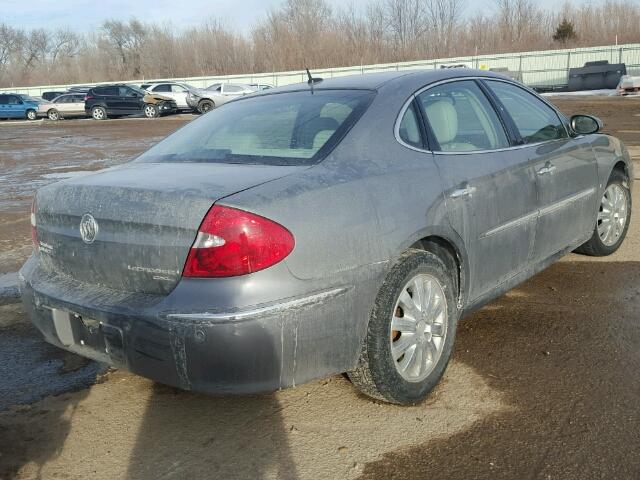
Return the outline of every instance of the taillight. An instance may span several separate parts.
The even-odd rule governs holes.
[[[87,95],[89,94],[85,95],[84,100],[85,102],[89,100],[95,98],[91,95]]]
[[[37,253],[39,249],[39,245],[37,235],[36,213],[37,209],[35,196],[34,198],[31,207],[30,221],[31,227],[31,235],[34,248]]]
[[[281,261],[293,250],[295,243],[293,235],[284,227],[266,218],[238,209],[214,205],[205,216],[193,245],[190,250],[183,272],[184,277],[227,277],[247,274],[267,268]]]

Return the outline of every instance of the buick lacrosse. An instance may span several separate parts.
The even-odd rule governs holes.
[[[31,216],[34,252],[20,272],[21,295],[31,318],[49,343],[178,388],[211,393],[246,393],[276,390],[345,371],[355,386],[369,396],[407,405],[422,400],[441,378],[452,353],[458,320],[573,251],[599,256],[616,252],[629,227],[633,171],[628,152],[619,140],[600,132],[601,121],[588,115],[565,116],[531,90],[504,77],[483,71],[451,69],[351,76],[268,90],[234,100],[183,127],[126,165],[52,184],[36,192]]]

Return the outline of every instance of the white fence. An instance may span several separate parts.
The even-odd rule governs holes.
[[[395,63],[320,69],[313,69],[313,76],[327,78],[366,73],[415,69],[437,69],[442,65],[465,64],[473,68],[488,69],[506,68],[511,72],[517,73],[525,84],[533,86],[547,86],[567,84],[569,68],[580,67],[587,61],[607,60],[611,63],[625,63],[629,74],[640,74],[640,44],[621,45],[503,54],[471,56]],[[224,82],[243,83],[265,83],[274,86],[284,85],[306,81],[305,70],[296,71],[220,76],[212,76],[126,80],[117,83],[129,83],[138,84],[155,80],[171,80],[185,82],[197,87],[206,87],[214,83]],[[21,93],[38,96],[47,91],[65,90],[72,85],[45,85],[47,86],[1,88],[0,91]]]

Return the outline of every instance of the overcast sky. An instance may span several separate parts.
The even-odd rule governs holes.
[[[87,31],[98,27],[103,20],[113,18],[126,20],[133,16],[141,20],[162,23],[170,23],[179,28],[201,23],[204,18],[217,17],[229,22],[235,27],[245,32],[272,7],[280,4],[283,0],[100,0],[0,0],[0,22],[4,22],[16,27],[28,28],[69,26],[78,31]],[[494,4],[493,0],[467,1],[467,11],[475,11],[483,6],[488,7]],[[537,3],[546,6],[554,6],[561,3],[555,0],[542,0]],[[328,0],[331,5],[336,6],[346,3],[350,0]],[[368,0],[352,0],[355,5],[366,4]],[[585,1],[573,0],[574,4],[586,3]]]

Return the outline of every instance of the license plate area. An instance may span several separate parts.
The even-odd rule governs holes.
[[[58,309],[51,309],[53,322],[57,336],[63,346],[80,354],[105,362],[123,366],[127,363],[124,351],[124,344],[123,333],[121,329],[109,324],[82,317],[81,315],[69,311]]]

